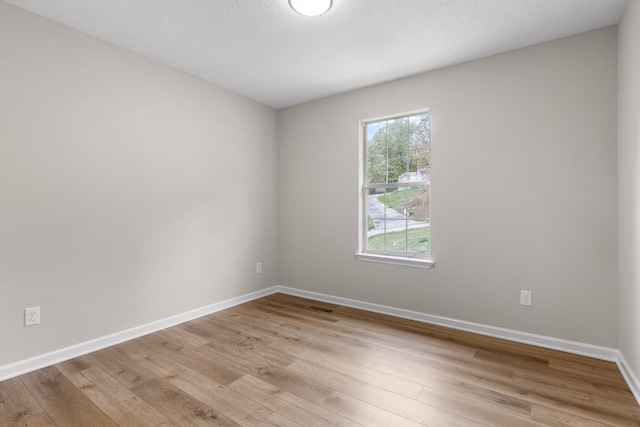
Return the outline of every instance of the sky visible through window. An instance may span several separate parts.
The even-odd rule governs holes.
[[[365,180],[367,235],[365,247],[368,252],[406,256],[428,256],[430,252],[430,216],[429,211],[430,181],[431,125],[429,112],[421,113],[366,123],[366,163]]]

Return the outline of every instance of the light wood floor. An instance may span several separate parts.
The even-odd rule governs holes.
[[[225,311],[0,383],[0,426],[215,426],[385,426],[640,426],[640,409],[615,364],[409,321],[330,304],[276,294]]]

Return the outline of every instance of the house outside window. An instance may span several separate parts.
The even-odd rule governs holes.
[[[387,117],[361,121],[361,183],[360,247],[356,256],[362,260],[415,266],[428,268],[432,266],[431,253],[430,193],[431,179],[431,115],[429,109]]]

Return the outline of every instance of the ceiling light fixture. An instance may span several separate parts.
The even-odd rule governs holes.
[[[327,12],[331,8],[332,4],[332,0],[289,0],[289,4],[293,10],[303,15],[308,16],[319,16]]]

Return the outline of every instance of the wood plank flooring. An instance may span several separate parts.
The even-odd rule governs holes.
[[[614,363],[553,351],[277,293],[246,304],[0,383],[0,426],[316,426],[574,426],[640,426],[640,408]]]

